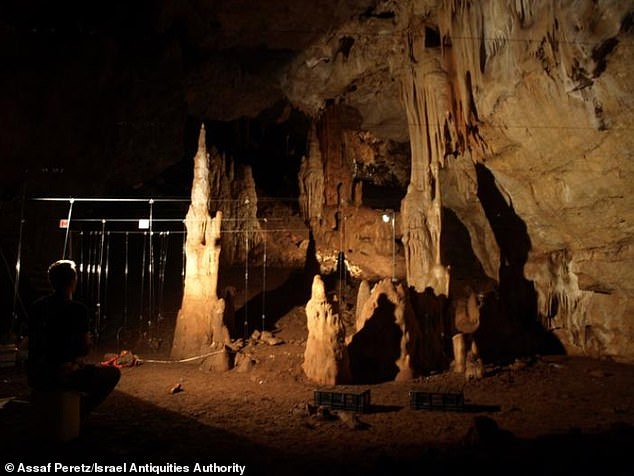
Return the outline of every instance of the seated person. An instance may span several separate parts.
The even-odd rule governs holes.
[[[39,390],[65,390],[81,392],[81,415],[85,416],[108,396],[119,381],[120,372],[117,368],[86,364],[81,361],[82,357],[88,354],[92,344],[92,335],[90,331],[89,315],[87,307],[81,303],[72,299],[77,283],[77,275],[74,261],[62,260],[54,263],[49,267],[48,276],[53,289],[53,293],[36,301],[33,305],[28,320],[27,336],[28,353],[27,370],[30,387]]]

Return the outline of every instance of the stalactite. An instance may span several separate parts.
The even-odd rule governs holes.
[[[438,294],[449,295],[449,271],[441,264],[440,253],[441,214],[442,209],[440,188],[439,171],[444,163],[445,150],[444,129],[446,115],[449,110],[449,84],[447,78],[440,65],[438,57],[424,48],[423,42],[412,39],[410,55],[413,59],[403,87],[403,101],[408,119],[412,157],[411,179],[407,194],[402,203],[401,209],[403,220],[403,242],[405,246],[407,277],[408,283],[420,292],[430,287]]]

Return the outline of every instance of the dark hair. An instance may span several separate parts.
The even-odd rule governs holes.
[[[48,269],[48,275],[50,283],[55,291],[64,291],[74,282],[77,276],[75,263],[71,260],[60,260],[53,263]]]

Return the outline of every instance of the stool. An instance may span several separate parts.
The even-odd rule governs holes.
[[[80,403],[81,395],[79,392],[67,391],[50,391],[34,390],[32,396],[32,401],[34,409],[35,425],[40,436],[45,440],[66,442],[78,437],[80,432]]]

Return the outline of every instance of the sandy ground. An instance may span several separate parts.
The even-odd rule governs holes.
[[[391,382],[354,388],[359,391],[369,389],[371,397],[369,412],[354,414],[317,411],[313,406],[315,385],[306,380],[301,370],[304,349],[305,327],[303,309],[298,306],[278,322],[276,335],[285,341],[276,347],[261,342],[249,348],[256,365],[251,370],[214,373],[200,370],[197,364],[148,362],[165,358],[161,353],[138,355],[147,361],[138,367],[124,368],[118,388],[84,424],[79,439],[66,443],[46,443],[34,438],[33,412],[23,372],[18,368],[0,369],[0,398],[15,397],[0,410],[0,463],[127,464],[126,470],[133,473],[131,463],[154,465],[152,471],[186,469],[230,470],[226,474],[241,474],[236,464],[245,467],[243,474],[457,474],[477,470],[482,474],[634,474],[631,454],[634,449],[634,367],[609,361],[561,356],[541,356],[505,367],[489,366],[484,380],[465,383],[455,374],[443,373],[404,383]],[[410,390],[451,391],[463,389],[466,403],[463,412],[418,410],[410,408]],[[182,391],[173,394],[170,390],[180,384]]]

